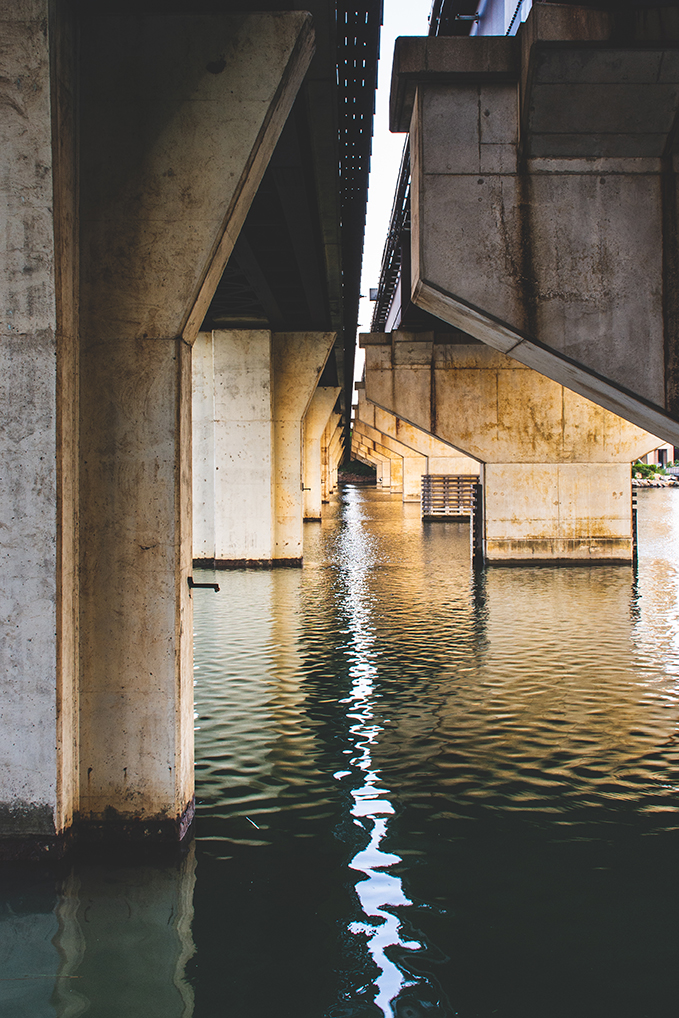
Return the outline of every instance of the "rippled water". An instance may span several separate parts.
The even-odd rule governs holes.
[[[679,1013],[679,493],[668,489],[639,492],[640,559],[638,573],[623,567],[470,569],[468,526],[451,522],[420,523],[419,508],[373,489],[348,486],[321,524],[306,525],[304,569],[220,574],[221,592],[195,595],[198,838],[186,857],[155,866],[74,865],[64,882],[22,877],[0,894],[0,955],[10,976],[0,979],[0,1015],[238,1018],[406,1018],[466,1016],[662,1018]],[[23,977],[45,969],[46,987]]]

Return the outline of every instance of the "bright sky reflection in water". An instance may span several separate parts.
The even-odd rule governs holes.
[[[375,695],[374,680],[377,675],[375,660],[377,650],[375,629],[371,622],[370,597],[366,580],[367,571],[374,565],[374,553],[369,535],[361,525],[362,511],[354,492],[349,491],[345,511],[346,528],[340,537],[342,569],[346,585],[346,608],[353,644],[353,653],[349,651],[351,694],[340,702],[346,706],[356,753],[349,761],[362,775],[363,783],[352,790],[353,805],[351,812],[356,821],[370,836],[369,844],[353,856],[349,865],[363,875],[356,888],[365,919],[351,924],[349,929],[352,934],[364,934],[368,939],[368,948],[380,972],[375,981],[378,991],[375,1003],[386,1017],[392,1015],[391,1003],[408,981],[404,973],[387,955],[386,949],[395,946],[405,949],[422,949],[422,943],[402,938],[396,907],[413,904],[405,895],[400,878],[389,873],[387,868],[402,861],[399,857],[381,848],[388,826],[388,817],[395,812],[389,800],[389,789],[384,786],[372,761],[371,748],[382,729],[375,721],[373,702]],[[335,776],[340,780],[352,772],[337,772]]]

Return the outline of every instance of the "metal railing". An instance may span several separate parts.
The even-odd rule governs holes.
[[[484,535],[482,486],[477,475],[423,475],[421,506],[423,520],[450,519],[468,519],[470,523],[470,551],[473,568],[482,568],[484,564]]]
[[[403,153],[398,182],[391,214],[389,230],[383,253],[378,291],[371,324],[371,331],[376,332],[384,331],[401,270],[401,242],[404,231],[408,228],[410,208],[410,165],[409,142],[406,138]]]
[[[478,477],[474,475],[422,475],[422,494],[421,509],[423,518],[455,517],[470,517],[473,508],[475,487],[478,483]]]

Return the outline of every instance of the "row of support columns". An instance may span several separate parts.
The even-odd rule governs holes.
[[[354,419],[352,449],[357,458],[378,468],[378,480],[382,487],[401,494],[404,502],[419,502],[421,498],[422,476],[426,474],[479,474],[479,463],[433,436],[390,412],[368,401],[365,394],[365,382],[357,382],[358,399]]]
[[[450,471],[472,473],[480,469],[484,503],[483,555],[489,563],[632,562],[631,461],[659,445],[661,440],[511,358],[461,335],[397,332],[390,334],[365,334],[360,341],[366,352],[365,397],[375,408],[372,426],[363,422],[372,411],[364,410],[360,395],[358,431],[362,456],[392,458],[392,491],[394,462],[405,462],[390,437],[383,411],[440,439],[478,461],[476,468]]]
[[[339,394],[339,387],[316,387],[334,342],[335,333],[273,333],[263,330],[223,330],[200,334],[194,346],[193,405],[194,427],[194,459],[193,492],[194,520],[193,557],[196,564],[225,568],[301,564],[303,553],[303,518],[320,519],[322,498],[321,441]]]

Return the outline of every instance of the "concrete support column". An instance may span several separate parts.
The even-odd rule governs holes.
[[[304,520],[321,520],[322,490],[322,438],[341,389],[340,387],[317,387],[304,419]]]
[[[193,481],[193,557],[198,560],[214,560],[216,553],[215,526],[215,427],[214,344],[212,332],[199,333],[193,348],[192,409]]]
[[[333,434],[330,445],[331,481],[331,490],[335,490],[338,483],[338,468],[342,460],[343,452],[343,428],[339,420]]]
[[[78,535],[77,522],[78,440],[77,417],[78,328],[76,295],[78,250],[75,179],[76,151],[75,109],[69,103],[75,80],[73,26],[67,17],[56,25],[53,6],[40,0],[32,3],[0,0],[0,30],[3,64],[3,101],[0,105],[0,284],[2,315],[0,322],[0,558],[3,574],[0,620],[0,693],[4,736],[0,745],[0,859],[13,855],[39,858],[70,825],[78,805],[77,774],[78,734]]]
[[[361,420],[356,420],[354,426],[356,431],[375,442],[381,449],[385,449],[401,460],[401,474],[403,502],[421,501],[421,478],[427,471],[427,464],[426,457],[388,436]]]
[[[194,505],[194,559],[223,568],[259,563],[269,565],[274,557],[274,451],[272,341],[270,332],[263,330],[220,330],[210,334],[213,353],[211,361],[212,373],[209,386],[212,392],[212,441],[211,460],[213,500],[202,507],[197,501]],[[201,533],[205,528],[214,534],[213,554],[202,555]],[[194,470],[197,474],[202,464],[201,447],[198,443],[194,451]],[[194,383],[194,411],[201,410],[200,392]],[[195,421],[194,442],[200,443],[200,421]],[[200,378],[202,373],[197,370],[194,377]]]
[[[332,455],[331,451],[331,447],[337,426],[341,419],[341,414],[332,412],[323,434],[321,449],[322,485],[322,501],[327,502],[330,495],[334,489],[333,479],[332,474],[333,470],[331,460]]]
[[[355,426],[362,442],[370,450],[372,455],[381,461],[386,467],[382,472],[382,482],[384,487],[388,486],[393,493],[403,494],[403,480],[404,472],[403,457],[378,441],[378,436],[376,432],[371,436],[357,430],[366,427],[355,421]]]
[[[413,302],[428,313],[602,406],[666,442],[679,444],[679,317],[675,297],[679,281],[677,210],[679,187],[674,141],[679,104],[678,22],[672,18],[628,16],[622,4],[584,5],[535,3],[516,36],[402,38],[397,41],[392,76],[390,129],[410,132],[411,184],[411,291]]]
[[[0,647],[4,739],[0,751],[0,855],[39,855],[55,846],[74,819],[93,829],[175,838],[184,834],[193,809],[193,750],[190,569],[191,565],[191,347],[314,51],[310,17],[305,12],[165,17],[134,15],[77,17],[70,4],[0,0],[6,100],[0,106],[0,204],[5,212],[0,249],[2,309],[0,441],[3,469],[0,484],[5,620]]]
[[[207,17],[92,17],[81,25],[81,140],[80,195],[81,251],[80,495],[81,655],[80,816],[92,828],[176,839],[184,835],[193,813],[192,596],[187,582],[191,569],[191,346],[310,59],[311,39],[308,16],[296,13]],[[220,59],[225,69],[217,75],[209,67]]]
[[[559,561],[631,561],[631,520],[630,462],[608,463],[489,463],[485,465],[484,501],[485,555],[489,562],[520,560]]]
[[[301,565],[303,552],[302,423],[336,337],[335,333],[277,333],[273,335],[275,478],[274,560],[279,564]]]
[[[365,440],[354,432],[352,443],[352,458],[364,463],[374,468],[376,472],[376,483],[380,486],[389,486],[390,482],[389,461],[386,461],[379,457],[369,445],[365,444]]]
[[[207,499],[194,507],[194,561],[226,568],[301,563],[303,510],[302,425],[336,334],[310,333],[273,334],[264,330],[222,330],[213,332],[211,344],[198,337],[196,354],[204,355],[206,368],[197,369],[194,387],[194,410],[199,414],[211,404],[202,387],[202,380],[212,374],[206,387],[213,391],[212,432],[207,423],[196,422],[196,473],[212,462],[212,485],[200,483]],[[310,440],[316,435],[317,489],[320,495],[320,432],[337,396],[337,390],[320,390],[318,405],[311,415]],[[214,554],[201,556],[201,550],[208,547],[202,539],[203,533],[214,534]],[[213,442],[212,451],[203,451],[203,433]]]

